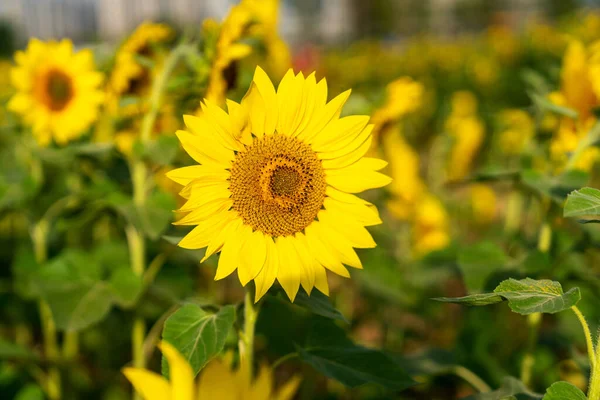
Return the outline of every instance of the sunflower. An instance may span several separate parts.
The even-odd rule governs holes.
[[[103,102],[103,94],[98,88],[103,78],[102,74],[95,70],[92,51],[86,49],[75,53],[70,40],[43,42],[36,39],[31,39],[25,51],[18,51],[15,55],[16,66],[11,70],[11,80],[16,89],[16,93],[11,99],[8,105],[10,110],[22,115],[26,124],[32,126],[34,135],[41,145],[47,145],[53,140],[62,145],[79,137],[97,117],[99,105]]]
[[[229,114],[207,99],[202,106],[202,117],[183,116],[188,130],[176,132],[184,148],[201,165],[181,168],[170,172],[167,176],[185,186],[180,194],[188,201],[178,210],[184,215],[175,225],[197,225],[178,245],[184,248],[195,249],[207,247],[205,259],[216,252],[221,252],[215,279],[221,279],[236,271],[243,286],[254,279],[257,302],[277,280],[293,302],[301,284],[309,295],[313,287],[328,295],[327,270],[345,277],[351,276],[343,264],[357,268],[363,268],[353,248],[374,248],[375,242],[364,227],[381,223],[375,206],[351,194],[387,185],[391,179],[377,171],[386,166],[386,161],[363,157],[370,146],[372,127],[367,116],[338,117],[350,91],[344,92],[327,103],[327,85],[325,79],[317,83],[314,73],[307,77],[289,70],[281,81],[277,91],[264,71],[257,66],[251,86],[240,104],[232,101],[227,102]]]
[[[290,400],[295,394],[300,382],[299,378],[293,377],[277,391],[273,390],[273,383],[274,379],[272,369],[265,365],[260,368],[257,378],[253,381],[248,371],[242,367],[237,370],[232,370],[231,365],[232,358],[229,353],[223,360],[215,359],[206,366],[201,373],[198,383],[196,384],[191,366],[175,348],[168,343],[163,341],[160,347],[169,365],[171,373],[171,382],[157,374],[143,369],[131,368],[122,369],[124,374],[145,400],[200,400],[211,399],[234,400]]]

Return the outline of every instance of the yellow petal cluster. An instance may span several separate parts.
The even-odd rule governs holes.
[[[164,341],[159,346],[168,363],[171,377],[170,381],[155,373],[144,369],[130,368],[123,369],[124,374],[144,400],[287,400],[291,400],[297,391],[300,381],[299,377],[293,377],[278,390],[274,390],[274,381],[273,370],[265,365],[261,366],[256,379],[252,379],[249,372],[242,367],[236,370],[232,368],[232,357],[228,354],[223,360],[215,359],[207,364],[200,374],[199,379],[195,380],[192,369],[188,362],[172,345]]]
[[[95,70],[93,54],[87,49],[75,52],[71,41],[67,40],[44,42],[31,38],[25,51],[19,51],[15,53],[16,66],[10,72],[11,81],[16,90],[8,105],[10,110],[21,115],[25,123],[32,127],[34,136],[41,145],[46,146],[53,141],[60,145],[79,138],[97,118],[99,107],[105,98],[99,87],[103,80],[103,75]]]
[[[451,113],[446,122],[446,130],[453,141],[447,166],[447,176],[449,181],[455,181],[463,179],[471,172],[472,164],[483,142],[485,135],[485,130],[483,122],[477,115],[477,99],[471,92],[463,91],[453,93],[451,104]]]
[[[184,186],[180,194],[187,201],[179,210],[182,216],[175,224],[196,226],[193,230],[180,241],[179,246],[191,249],[207,248],[205,259],[220,251],[215,279],[222,279],[236,271],[243,286],[254,279],[257,302],[277,280],[293,302],[301,285],[308,294],[315,287],[325,294],[329,293],[326,270],[345,277],[351,277],[347,267],[363,268],[354,248],[374,248],[375,243],[365,227],[381,223],[376,207],[354,194],[387,185],[391,179],[377,171],[387,166],[385,161],[364,156],[372,144],[372,127],[367,116],[339,117],[350,90],[328,101],[326,80],[317,81],[314,73],[306,77],[289,70],[276,89],[264,71],[257,66],[251,86],[241,102],[227,101],[228,113],[207,98],[201,106],[202,114],[197,117],[187,115],[183,117],[188,130],[176,132],[183,148],[199,164],[168,172],[170,178]]]

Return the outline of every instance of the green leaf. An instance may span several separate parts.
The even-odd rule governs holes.
[[[14,400],[44,400],[45,398],[44,393],[40,386],[36,384],[26,384],[16,395]]]
[[[513,377],[505,377],[499,389],[488,393],[482,393],[465,398],[464,400],[506,400],[510,399],[521,400],[538,400],[542,398],[542,396],[529,390],[521,381]]]
[[[313,313],[319,315],[332,319],[348,322],[340,311],[336,309],[330,301],[329,297],[317,290],[313,290],[310,296],[306,294],[307,293],[300,289],[294,302],[294,305],[302,307],[307,309]]]
[[[356,387],[364,384],[373,383],[380,385],[388,389],[399,391],[406,389],[416,384],[400,366],[399,364],[380,351],[352,345],[350,346],[306,349],[298,348],[297,350],[302,360],[309,364],[319,372],[330,378],[334,379],[349,387]]]
[[[131,307],[136,303],[142,292],[143,286],[142,277],[137,275],[129,268],[120,268],[111,273],[110,284],[110,289],[114,299],[121,307]]]
[[[543,196],[549,197],[557,204],[562,204],[566,196],[571,192],[585,185],[588,181],[589,175],[583,171],[575,170],[570,170],[558,176],[549,176],[538,171],[532,170],[524,170],[521,175],[522,181],[525,185]]]
[[[504,267],[507,261],[505,254],[499,246],[491,242],[482,242],[466,248],[460,252],[458,259],[458,266],[462,273],[466,286],[470,292],[482,290],[488,278],[496,271]]]
[[[156,139],[147,144],[143,151],[143,155],[153,162],[159,165],[170,165],[175,158],[179,150],[179,141],[175,135],[161,135]]]
[[[526,315],[538,312],[551,314],[568,309],[577,304],[581,298],[581,294],[579,288],[573,288],[564,293],[561,286],[558,282],[547,280],[535,280],[528,278],[520,280],[516,280],[511,278],[500,283],[496,288],[493,293],[476,294],[458,298],[438,298],[434,300],[445,302],[460,303],[476,306],[488,305],[507,300],[511,310],[522,315]]]
[[[214,314],[205,312],[202,308],[194,304],[186,304],[178,310],[165,321],[163,332],[163,339],[173,345],[190,363],[195,375],[199,372],[209,361],[223,350],[227,338],[235,320],[235,307],[231,305],[222,307],[218,313]],[[168,377],[168,367],[165,359],[163,356],[163,374]]]
[[[576,190],[569,194],[565,204],[563,213],[564,217],[568,217],[589,216],[593,215],[597,216],[600,215],[600,190],[588,187],[585,187],[579,190]]]
[[[172,210],[176,208],[176,203],[174,197],[168,193],[160,192],[155,192],[150,196],[148,197],[143,208],[136,210],[137,221],[149,238],[153,240],[157,240],[172,220],[173,216]]]
[[[17,359],[21,360],[26,359],[26,360],[37,359],[37,355],[28,348],[15,343],[9,342],[0,337],[0,359]]]
[[[494,292],[507,299],[511,310],[520,314],[525,315],[538,312],[545,313],[556,313],[568,309],[577,304],[581,297],[579,288],[573,288],[564,294],[560,283],[548,280],[535,280],[528,278],[521,280],[509,279],[500,283]]]
[[[547,390],[542,400],[587,400],[586,396],[581,390],[570,383],[562,381],[553,383]]]

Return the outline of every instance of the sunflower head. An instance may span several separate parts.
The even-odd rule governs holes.
[[[182,247],[194,249],[206,247],[206,257],[220,251],[216,279],[222,279],[236,270],[243,286],[253,279],[256,285],[256,300],[260,299],[277,279],[292,301],[301,285],[309,294],[314,287],[328,295],[327,270],[349,278],[349,273],[345,266],[363,268],[353,248],[375,247],[375,243],[364,226],[380,224],[377,208],[353,194],[390,183],[389,177],[375,171],[384,168],[387,162],[364,157],[372,141],[370,125],[366,116],[340,117],[342,107],[349,95],[348,91],[327,102],[327,86],[325,80],[317,82],[313,73],[308,77],[288,71],[276,90],[263,70],[257,68],[250,88],[240,104],[228,100],[228,113],[207,99],[203,104],[201,117],[185,116],[184,120],[188,129],[177,134],[185,150],[199,165],[181,168],[167,173],[170,178],[185,186],[180,194],[187,201],[180,209],[182,216],[175,224],[197,226],[178,244]]]
[[[22,115],[25,122],[32,126],[35,137],[43,146],[48,144],[53,140],[59,144],[64,144],[79,137],[97,117],[98,109],[103,100],[102,92],[98,88],[104,77],[94,69],[93,55],[89,49],[75,53],[69,40],[44,42],[32,38],[26,50],[17,52],[15,56],[16,65],[11,71],[11,79],[16,91],[9,104],[9,109]]]

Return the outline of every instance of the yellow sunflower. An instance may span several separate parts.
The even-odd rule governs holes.
[[[258,375],[253,382],[249,372],[243,367],[234,371],[231,367],[232,361],[229,353],[223,360],[214,359],[202,370],[198,383],[196,384],[192,368],[182,355],[172,346],[168,343],[163,341],[160,347],[169,364],[171,375],[171,382],[157,374],[143,369],[131,368],[123,368],[123,373],[145,400],[288,400],[292,399],[296,392],[300,382],[299,377],[293,377],[277,391],[273,389],[274,378],[272,369],[265,365],[260,368]]]
[[[72,42],[68,40],[44,42],[32,38],[25,51],[18,51],[15,55],[16,66],[11,70],[11,80],[16,89],[16,93],[11,99],[8,106],[11,111],[21,114],[26,124],[31,125],[36,138],[41,145],[47,145],[53,140],[62,145],[79,137],[97,117],[99,105],[103,102],[103,94],[98,88],[103,79],[103,75],[95,70],[92,51],[86,49],[78,52],[74,52]]]
[[[221,252],[215,279],[222,279],[237,270],[242,285],[255,280],[257,302],[277,280],[293,302],[301,284],[309,295],[313,287],[328,295],[327,270],[345,277],[351,276],[343,264],[357,268],[363,268],[353,248],[374,248],[375,242],[364,227],[381,223],[376,207],[352,194],[387,185],[392,180],[377,171],[386,166],[386,161],[363,157],[369,148],[372,139],[368,116],[351,116],[340,118],[341,109],[350,94],[348,90],[327,103],[327,85],[324,79],[317,83],[314,73],[307,77],[288,71],[276,90],[264,71],[257,66],[251,86],[240,104],[232,101],[227,102],[229,114],[208,100],[202,105],[203,112],[201,117],[183,116],[188,130],[176,132],[184,148],[201,165],[181,168],[170,172],[167,176],[185,186],[180,195],[188,200],[179,210],[184,215],[176,225],[197,225],[178,245],[184,248],[197,249],[207,247],[205,259],[216,252]]]

